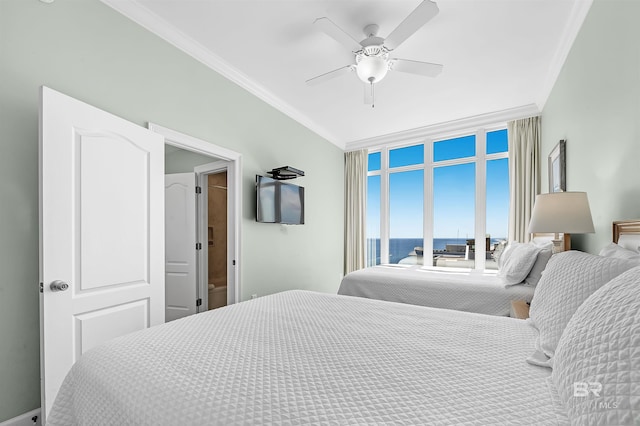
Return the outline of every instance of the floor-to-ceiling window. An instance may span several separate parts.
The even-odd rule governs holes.
[[[495,131],[479,130],[472,134],[465,134],[452,138],[432,139],[423,143],[394,147],[383,147],[369,153],[369,164],[367,200],[367,266],[383,263],[418,264],[433,266],[487,269],[496,268],[492,256],[493,247],[507,236],[509,195],[507,131],[500,129]]]
[[[424,196],[424,145],[420,144],[389,150],[388,159],[388,175],[389,179],[388,188],[388,205],[389,209],[388,224],[389,246],[388,244],[389,263],[398,263],[414,253],[416,247],[422,247]]]
[[[475,251],[471,252],[472,242],[475,238],[476,194],[476,135],[469,135],[457,138],[434,141],[433,146],[433,230],[432,236],[434,260],[433,265],[438,266],[462,266],[462,259],[465,267],[475,267]]]
[[[509,199],[509,168],[507,155],[508,151],[507,130],[504,129],[487,133],[486,146],[486,233],[490,238],[491,248],[501,241],[506,240],[508,233]],[[497,269],[497,265],[490,257],[486,264],[488,268]]]
[[[373,266],[381,263],[380,244],[381,218],[380,220],[381,210],[381,152],[375,152],[368,155],[367,199],[366,237],[367,239],[367,266]]]

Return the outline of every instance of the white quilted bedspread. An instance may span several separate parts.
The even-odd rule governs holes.
[[[409,267],[381,265],[360,270],[347,274],[342,281],[338,294],[361,297],[440,308],[505,316],[509,315],[511,302],[515,300],[524,300],[528,302],[532,300],[535,288],[524,284],[506,287],[495,272],[488,272],[451,268],[429,269],[416,266]]]
[[[119,338],[86,352],[67,376],[48,419],[50,425],[101,424],[124,425],[289,424],[410,424],[549,425],[566,423],[565,413],[557,408],[548,369],[528,365],[524,360],[534,349],[535,330],[521,320],[302,291],[288,291],[190,317]]]

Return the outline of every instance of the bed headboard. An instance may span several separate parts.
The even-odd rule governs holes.
[[[640,220],[627,220],[623,221],[617,221],[613,222],[613,241],[622,247],[638,252],[640,252]]]

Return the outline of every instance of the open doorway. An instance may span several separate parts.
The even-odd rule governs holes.
[[[183,251],[186,255],[169,257],[169,253],[176,253],[169,244],[175,244],[167,240],[167,257],[165,281],[166,313],[167,321],[200,312],[234,303],[239,300],[240,284],[239,268],[240,204],[241,196],[240,192],[241,160],[240,154],[150,123],[149,128],[165,136],[166,150],[165,174],[167,183],[181,174],[186,174],[187,182],[193,182],[196,204],[192,211],[190,198],[178,199],[178,206],[171,209],[167,203],[165,220],[168,227],[186,222],[181,216],[193,217],[195,231],[179,227],[173,230],[166,228],[167,238],[171,234],[179,239],[185,235],[195,235],[192,245],[188,238],[181,238],[188,243],[181,245],[189,249]],[[192,257],[195,267],[194,277],[188,278],[179,268],[174,272],[170,267],[187,264]]]
[[[229,249],[230,245],[229,236],[229,211],[230,189],[234,186],[230,178],[229,163],[225,161],[218,161],[201,165],[194,168],[200,190],[198,197],[198,232],[203,242],[202,249],[198,251],[200,281],[199,286],[202,302],[199,312],[215,309],[233,303],[229,287],[229,265],[233,266],[233,262],[229,260]]]
[[[207,175],[207,244],[208,254],[207,258],[208,274],[208,311],[227,305],[227,188],[227,170]]]

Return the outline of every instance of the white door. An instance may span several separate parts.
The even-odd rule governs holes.
[[[42,413],[48,415],[64,376],[83,352],[107,340],[164,322],[164,141],[162,136],[43,86],[41,90],[40,135],[40,306]],[[55,291],[56,283],[61,290]]]
[[[166,308],[165,313],[166,321],[169,321],[191,315],[196,313],[197,285],[196,242],[196,173],[178,173],[165,175],[165,288]]]

